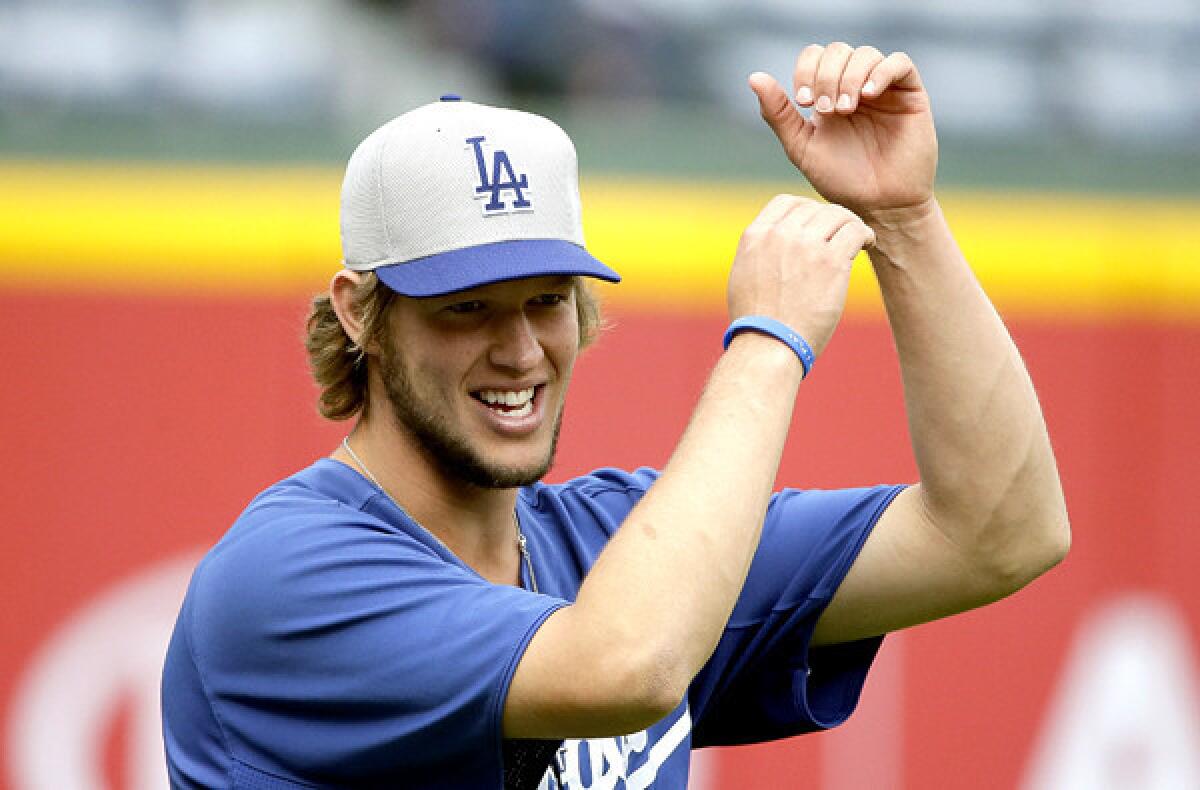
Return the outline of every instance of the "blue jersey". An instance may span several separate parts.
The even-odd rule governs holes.
[[[503,772],[502,712],[511,677],[531,637],[549,614],[573,601],[584,577],[627,514],[657,477],[655,472],[603,470],[561,485],[538,484],[521,490],[517,506],[540,592],[487,582],[367,481],[342,463],[325,459],[262,492],[195,570],[168,650],[161,691],[169,777],[176,788],[501,788]],[[851,713],[880,639],[814,649],[808,644],[817,618],[843,579],[873,525],[900,488],[780,492],[773,497],[749,577],[717,648],[676,710],[646,731],[613,738],[565,742],[542,787],[684,788],[691,748],[765,741],[837,725]]]

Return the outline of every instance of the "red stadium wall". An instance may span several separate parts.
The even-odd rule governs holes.
[[[332,449],[346,428],[318,419],[298,335],[305,307],[302,289],[280,294],[147,292],[113,287],[17,284],[9,277],[0,299],[8,330],[0,338],[6,385],[0,389],[0,440],[8,458],[0,479],[0,636],[0,788],[136,788],[156,786],[157,666],[187,570],[260,488]],[[1165,787],[1200,777],[1200,586],[1195,569],[1200,543],[1191,495],[1200,474],[1200,321],[1196,315],[1022,311],[1016,302],[1011,324],[1040,392],[1059,460],[1075,532],[1073,552],[1063,565],[1010,600],[888,638],[856,718],[834,733],[702,755],[697,787],[860,788]],[[613,303],[611,331],[579,362],[553,479],[561,479],[599,465],[660,465],[666,460],[718,350],[725,317],[711,301],[689,309],[653,310],[653,296]],[[876,311],[852,308],[812,379],[803,386],[779,484],[828,487],[913,479],[898,372],[886,325]]]

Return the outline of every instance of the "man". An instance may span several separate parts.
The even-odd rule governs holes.
[[[991,602],[1014,591],[1062,559],[1070,538],[1062,493],[1038,404],[1017,350],[958,250],[933,195],[936,143],[927,95],[908,56],[837,44],[805,48],[795,66],[796,104],[815,107],[809,120],[769,75],[750,76],[764,116],[792,161],[829,204],[785,195],[771,200],[744,233],[729,275],[727,346],[663,472],[603,470],[559,486],[539,483],[551,461],[566,389],[579,348],[594,330],[594,311],[580,277],[618,278],[582,248],[573,148],[562,132],[542,118],[446,98],[398,118],[368,137],[350,160],[343,189],[342,230],[346,264],[310,317],[308,345],[327,417],[359,419],[333,455],[261,493],[196,570],[166,659],[163,699],[168,766],[175,787],[684,787],[690,747],[763,741],[835,725],[849,715],[883,633]],[[865,246],[878,275],[902,368],[919,484],[840,491],[770,493],[797,394],[841,316],[852,259]]]

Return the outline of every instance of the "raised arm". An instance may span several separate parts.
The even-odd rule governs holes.
[[[713,371],[683,437],[658,481],[629,515],[585,579],[575,603],[552,614],[534,636],[516,670],[505,706],[504,729],[506,737],[580,737],[629,733],[651,725],[678,705],[691,681],[713,651],[742,588],[757,543],[802,375],[800,359],[780,341],[751,332],[737,334]],[[852,259],[874,235],[858,218],[842,208],[791,196],[776,196],[744,233],[730,276],[728,293],[731,318],[754,314],[775,318],[798,330],[819,354],[828,341],[842,312]]]
[[[1008,595],[1063,559],[1071,537],[1055,461],[1034,389],[1016,347],[957,246],[933,193],[937,147],[929,101],[915,66],[903,52],[885,56],[873,48],[836,44],[806,47],[798,59],[794,77],[797,102],[815,109],[806,120],[776,81],[762,73],[750,77],[764,116],[792,161],[823,196],[855,210],[876,233],[877,243],[870,251],[899,356],[913,446],[921,482],[901,494],[886,511],[817,627],[816,642],[840,642],[882,633],[969,609]]]

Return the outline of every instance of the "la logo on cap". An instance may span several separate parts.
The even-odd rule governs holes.
[[[527,174],[523,173],[517,176],[506,151],[499,149],[492,150],[492,165],[490,174],[483,148],[486,143],[485,136],[467,137],[465,141],[474,151],[475,161],[478,171],[479,183],[474,190],[474,199],[489,198],[482,208],[483,214],[487,216],[517,212],[529,212],[533,210],[532,204],[528,197],[529,187]],[[511,191],[511,204],[501,199],[502,192]]]

